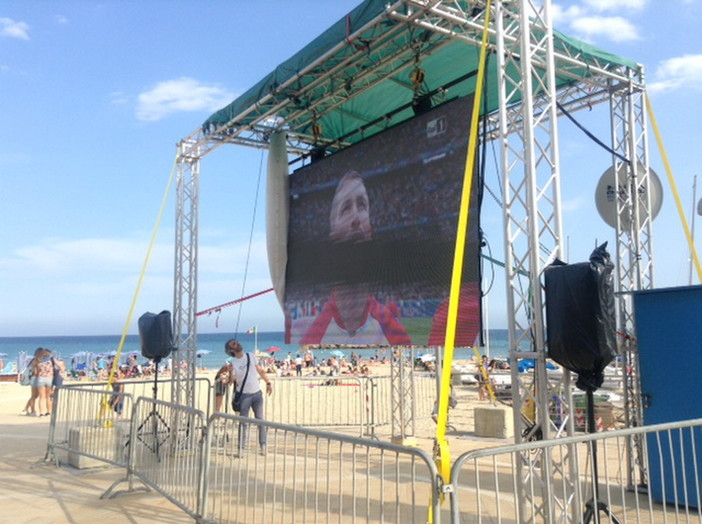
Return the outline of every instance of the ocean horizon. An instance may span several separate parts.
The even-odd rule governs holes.
[[[109,354],[117,351],[122,335],[84,335],[78,336],[0,337],[0,359],[5,363],[17,362],[22,352],[31,357],[37,347],[45,347],[68,363],[74,354],[87,351],[96,354]],[[198,350],[201,354],[198,358],[199,368],[218,369],[228,357],[224,352],[224,343],[231,338],[237,338],[247,351],[265,351],[272,347],[280,349],[270,353],[279,361],[290,355],[295,356],[302,351],[297,344],[285,344],[285,333],[281,331],[267,331],[255,334],[223,332],[198,334]],[[508,338],[506,329],[491,329],[486,335],[486,345],[478,348],[481,354],[486,354],[493,358],[508,358]],[[123,363],[129,353],[137,353],[140,362],[145,361],[141,354],[141,347],[139,335],[126,335],[120,359]],[[367,359],[375,355],[384,356],[383,348],[341,348],[342,353],[349,355],[353,351]],[[475,352],[469,348],[456,348],[454,352],[454,360],[463,360],[471,358]],[[329,358],[334,348],[313,350],[319,360]],[[424,353],[420,350],[415,350],[418,355]]]

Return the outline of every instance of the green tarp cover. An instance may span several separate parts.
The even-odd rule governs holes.
[[[282,64],[227,106],[211,115],[203,125],[204,132],[208,133],[227,123],[236,128],[256,125],[265,112],[277,104],[289,102],[292,97],[338,63],[338,58],[346,46],[346,57],[368,42],[369,48],[383,41],[385,32],[393,32],[393,45],[409,47],[423,30],[412,26],[401,27],[401,22],[383,15],[389,0],[366,0]],[[326,111],[315,121],[322,126],[324,141],[342,138],[348,143],[356,142],[388,126],[393,125],[413,116],[412,108],[398,109],[411,103],[415,94],[408,79],[407,54],[396,62],[405,69],[394,75],[390,72],[385,79],[337,104],[333,109]],[[421,56],[421,68],[426,72],[425,89],[435,90],[477,69],[479,50],[476,46],[457,39],[447,42],[447,37],[434,34],[431,38],[434,42],[444,40],[430,54]],[[638,68],[635,62],[621,58],[554,31],[556,52],[565,52],[587,63],[602,64],[606,67]],[[484,111],[491,112],[497,108],[496,60],[489,54]],[[474,76],[452,86],[443,96],[447,99],[472,93],[476,87]],[[294,131],[311,134],[312,117],[308,114],[306,126],[304,117],[299,118],[292,125]],[[363,65],[356,62],[350,69],[335,74],[341,81],[363,73]],[[316,92],[312,89],[304,92],[306,105],[314,102],[317,98],[330,95],[328,90]],[[290,113],[305,108],[288,103],[276,113],[286,119]],[[373,21],[372,27],[354,42],[349,42],[347,37]],[[341,43],[341,48],[304,74],[300,74]],[[556,75],[559,87],[577,81],[570,77]],[[592,73],[586,67],[579,71],[569,68],[570,72],[586,77]],[[367,65],[372,67],[379,58],[367,52]],[[279,88],[291,79],[295,79],[287,89]],[[382,125],[368,125],[382,119]]]

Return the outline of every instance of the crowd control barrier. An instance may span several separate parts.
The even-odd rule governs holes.
[[[702,522],[701,486],[702,476],[702,419],[665,424],[479,450],[462,455],[453,465],[451,474],[452,522],[499,523],[573,523],[616,522],[621,523]],[[627,486],[627,447],[634,436],[643,436],[645,464],[641,465],[648,474],[647,485]]]
[[[60,463],[64,463],[79,469],[89,468],[108,464],[125,467],[127,463],[130,417],[133,404],[133,396],[123,393],[112,393],[94,388],[55,388],[53,396],[53,404],[47,449],[46,459]]]
[[[131,394],[106,391],[92,387],[60,387],[55,392],[46,458],[81,469],[108,465],[124,468],[127,475],[111,486],[103,496],[112,496],[121,483],[128,482],[128,491],[134,491],[135,480],[160,493],[199,522],[432,522],[548,523],[619,522],[702,522],[702,463],[698,450],[702,448],[702,419],[484,449],[460,455],[451,469],[450,482],[444,485],[430,456],[422,450],[348,435],[218,413],[207,419],[203,411],[143,397],[135,401]],[[628,486],[627,451],[634,437],[643,444],[643,462],[639,468],[646,483]]]
[[[214,397],[212,384],[209,378],[203,377],[196,377],[194,384],[195,407],[200,410],[209,415],[214,405],[212,401]],[[155,382],[153,376],[151,378],[129,379],[121,379],[119,383],[122,387],[124,393],[130,394],[132,398],[136,399],[143,396],[153,398]],[[158,400],[170,401],[174,379],[170,378],[163,378],[159,376],[157,384]],[[106,390],[108,382],[78,381],[80,382],[65,382],[63,387],[72,388]]]
[[[198,511],[202,497],[202,487],[206,418],[203,411],[143,397],[137,400],[133,412],[130,435],[129,456],[126,481],[132,490],[134,477],[161,494],[196,519],[200,516]],[[109,495],[122,481],[117,481],[104,496]]]
[[[332,433],[223,414],[217,414],[209,419],[202,510],[203,521],[222,523],[245,522],[382,522],[425,523],[429,512],[433,512],[433,522],[440,523],[439,504],[439,475],[431,457],[422,450]],[[261,449],[260,441],[267,442]]]

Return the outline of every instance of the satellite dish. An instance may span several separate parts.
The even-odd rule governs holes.
[[[615,192],[615,174],[614,167],[608,168],[603,174],[598,182],[595,192],[595,201],[598,212],[605,223],[616,229],[617,209],[617,195],[626,194],[626,165],[621,164],[619,170],[619,190]],[[663,190],[661,182],[657,174],[649,167],[649,189],[651,200],[651,209],[654,220],[662,208]],[[641,221],[645,220],[648,215],[646,211],[646,187],[642,186],[639,193],[639,209],[641,213]],[[628,229],[631,224],[631,218],[628,209],[622,213],[621,222],[622,229]],[[642,172],[646,169],[640,163],[636,172]],[[697,212],[702,211],[702,200]]]

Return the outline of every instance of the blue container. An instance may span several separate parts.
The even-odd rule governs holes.
[[[702,418],[702,285],[641,291],[634,293],[634,308],[639,357],[641,387],[644,405],[644,424],[648,425]],[[695,429],[658,436],[652,434],[648,436],[649,489],[655,501],[699,507],[698,486],[702,486],[702,431]],[[697,464],[695,464],[693,450],[697,453]]]

